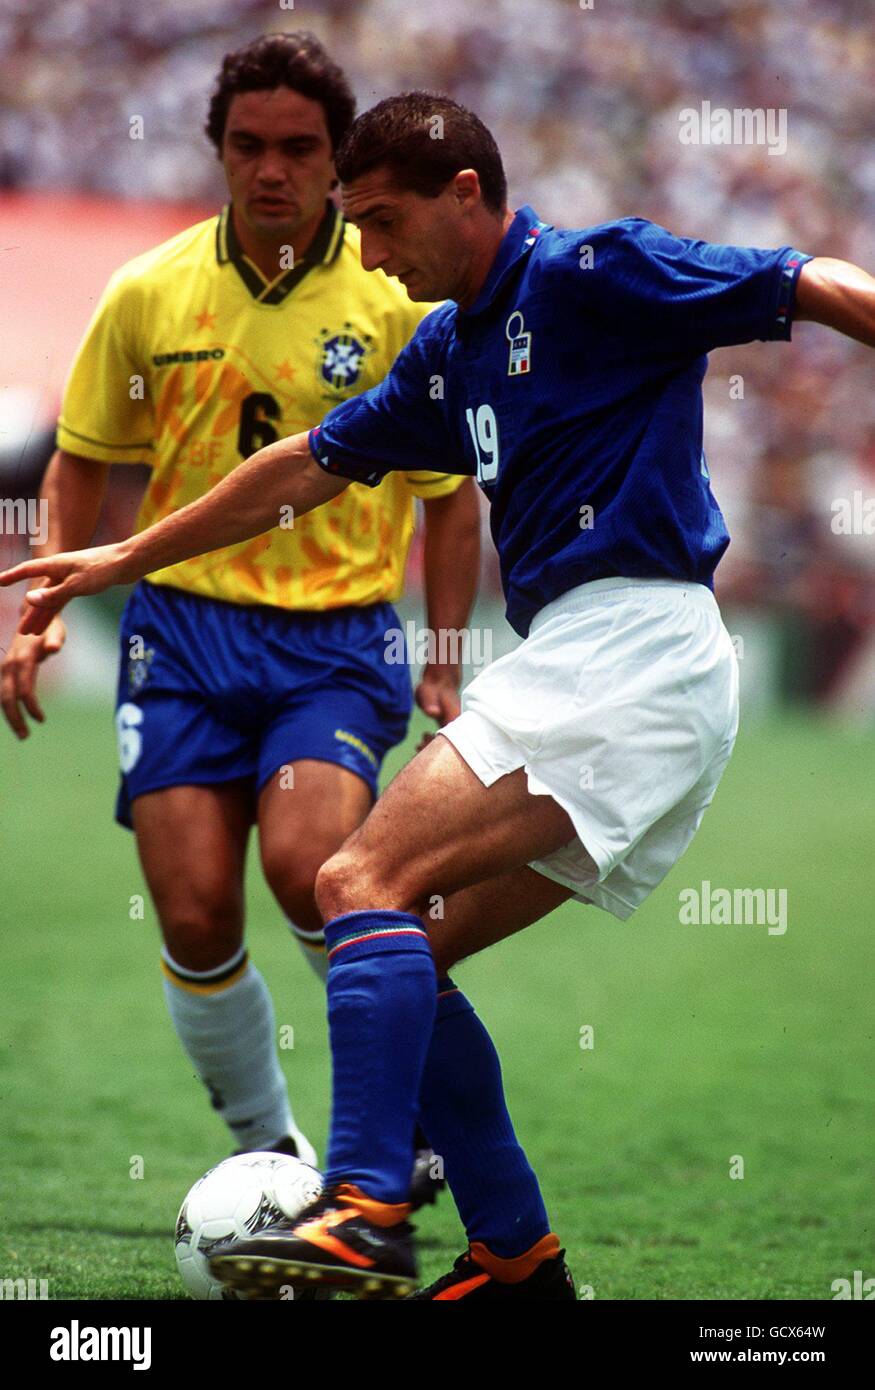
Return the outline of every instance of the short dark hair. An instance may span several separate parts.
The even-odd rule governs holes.
[[[485,206],[498,214],[506,208],[507,184],[499,149],[489,130],[474,113],[448,97],[414,90],[385,99],[356,119],[336,152],[335,165],[340,182],[348,183],[374,168],[385,164],[400,187],[435,198],[461,169],[472,168],[478,172]]]
[[[343,70],[332,61],[319,40],[310,32],[266,34],[224,57],[216,88],[210,101],[206,132],[220,154],[231,99],[238,93],[287,87],[322,104],[333,151],[337,148],[355,118],[356,101]]]

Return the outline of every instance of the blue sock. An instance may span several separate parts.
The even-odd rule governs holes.
[[[328,1017],[333,1065],[333,1105],[325,1184],[348,1182],[356,1184],[370,1197],[392,1204],[408,1201],[421,1075],[432,1032],[435,1009],[435,970],[427,934],[421,918],[407,913],[377,910],[346,913],[326,924]]]
[[[444,1171],[470,1242],[480,1241],[496,1256],[510,1259],[527,1251],[551,1230],[536,1177],[515,1135],[504,1097],[500,1065],[494,1043],[466,997],[447,979],[439,980],[437,1010],[420,1092],[420,1122],[436,1154],[444,1160]]]

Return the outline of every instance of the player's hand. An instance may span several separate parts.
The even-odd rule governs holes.
[[[458,716],[461,708],[459,689],[461,682],[461,671],[458,665],[429,664],[424,667],[421,678],[415,689],[415,700],[420,709],[442,727]],[[420,751],[436,736],[432,733],[425,733],[416,751]]]
[[[41,587],[30,590],[25,596],[26,609],[17,629],[22,634],[41,634],[46,632],[55,615],[73,598],[102,591],[131,577],[127,571],[121,546],[114,544],[26,561],[0,574],[0,586],[12,585],[20,580],[46,578]]]
[[[24,714],[24,710],[37,722],[44,722],[45,716],[36,695],[36,683],[39,664],[59,651],[67,638],[63,620],[57,617],[52,619],[45,631],[37,636],[16,633],[0,667],[0,704],[6,719],[19,739],[27,738],[30,731]]]

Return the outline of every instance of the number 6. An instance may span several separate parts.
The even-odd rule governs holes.
[[[123,774],[130,772],[138,761],[142,750],[142,737],[139,728],[143,721],[143,712],[139,707],[128,701],[119,707],[116,717],[120,767]]]

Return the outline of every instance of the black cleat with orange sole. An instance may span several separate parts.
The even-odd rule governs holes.
[[[514,1260],[499,1260],[481,1244],[475,1242],[454,1264],[453,1269],[430,1286],[408,1296],[413,1301],[456,1301],[461,1299],[476,1301],[578,1301],[571,1274],[564,1260],[565,1251],[560,1249],[556,1235],[548,1235],[524,1255]]]
[[[295,1220],[280,1218],[254,1237],[216,1247],[209,1260],[210,1272],[227,1288],[250,1299],[276,1298],[284,1286],[346,1289],[363,1299],[407,1298],[415,1288],[417,1273],[412,1240],[413,1230],[406,1220],[409,1204],[389,1205],[369,1198],[352,1184],[342,1184],[328,1189]]]

